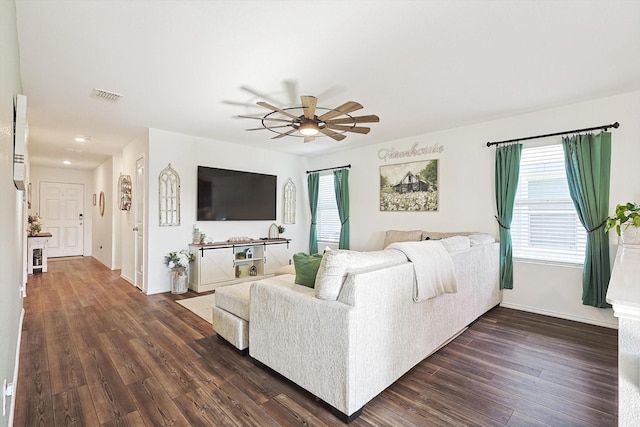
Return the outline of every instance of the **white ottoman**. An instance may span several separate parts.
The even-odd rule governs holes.
[[[212,322],[214,331],[221,337],[242,351],[249,348],[249,329],[248,325],[249,317],[249,295],[250,287],[253,282],[245,282],[243,283],[220,287],[215,291],[215,304],[213,308]]]
[[[256,282],[250,281],[237,284],[219,287],[215,292],[215,304],[213,308],[212,322],[214,331],[221,337],[230,343],[244,353],[248,353],[249,341],[249,317],[250,291],[251,285]],[[284,268],[275,275],[267,278],[261,279],[260,282],[264,282],[282,286],[292,286],[295,280],[295,273],[291,267],[287,266],[289,268]],[[290,274],[292,270],[294,274]]]

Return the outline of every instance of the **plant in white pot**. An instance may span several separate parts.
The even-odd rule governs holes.
[[[622,243],[625,244],[640,245],[640,206],[634,202],[629,202],[625,204],[618,204],[615,210],[615,214],[607,219],[605,227],[605,231],[615,228],[616,232],[621,238]]]

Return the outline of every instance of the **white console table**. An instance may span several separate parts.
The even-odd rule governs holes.
[[[44,273],[47,272],[47,241],[52,237],[51,233],[46,232],[44,233],[40,233],[34,236],[28,236],[27,248],[28,252],[27,258],[28,256],[27,264],[28,274],[33,274],[34,270],[40,270]]]
[[[606,297],[607,302],[612,305],[615,316],[619,318],[618,342],[618,425],[622,427],[640,426],[640,247],[619,245],[617,252]]]
[[[189,276],[189,288],[196,292],[204,292],[214,290],[218,287],[251,280],[257,280],[263,277],[273,275],[276,269],[291,264],[289,249],[290,239],[267,239],[263,240],[253,240],[242,242],[217,242],[209,244],[192,244],[188,246],[196,258],[192,264]]]

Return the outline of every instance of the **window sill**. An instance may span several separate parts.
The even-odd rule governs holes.
[[[536,264],[550,266],[554,266],[561,267],[581,269],[585,266],[581,263],[579,264],[575,263],[561,262],[557,262],[545,260],[530,259],[518,258],[513,258],[513,263]]]

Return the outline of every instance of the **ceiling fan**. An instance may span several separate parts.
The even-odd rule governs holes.
[[[301,107],[278,108],[266,102],[256,102],[260,106],[272,111],[263,116],[238,116],[244,118],[258,119],[262,121],[262,127],[247,129],[249,131],[266,129],[278,134],[270,139],[277,139],[286,136],[292,136],[303,137],[305,143],[314,140],[316,136],[327,136],[337,141],[341,141],[346,137],[345,132],[368,134],[371,128],[359,126],[359,124],[379,122],[379,117],[375,115],[354,116],[350,114],[364,107],[360,104],[351,100],[333,109],[317,107],[317,98],[313,96],[301,96]]]

